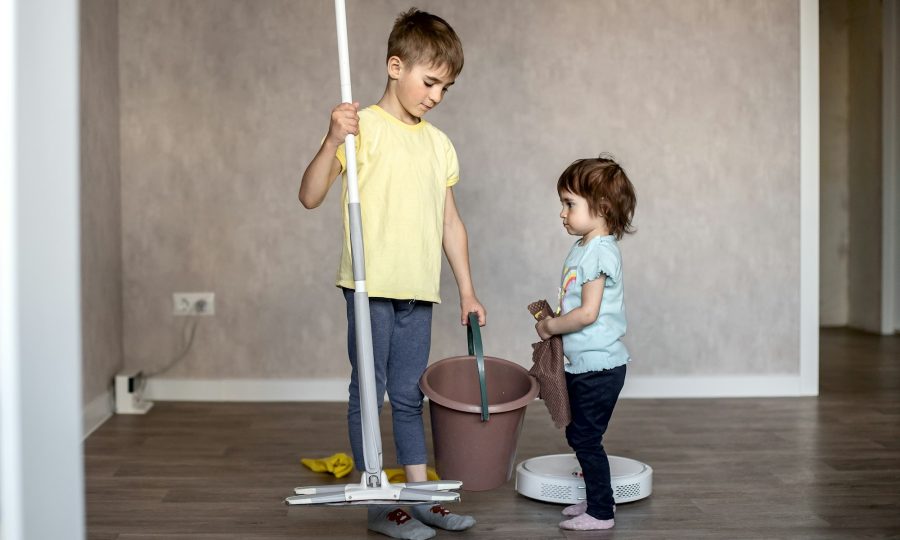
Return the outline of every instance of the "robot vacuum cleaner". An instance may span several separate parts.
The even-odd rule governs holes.
[[[585,487],[580,466],[574,454],[558,454],[537,457],[523,461],[516,467],[516,490],[523,496],[542,501],[563,504],[575,504],[585,499]],[[608,455],[611,474],[611,485],[616,503],[627,503],[648,497],[652,490],[652,468],[648,465],[632,459]]]

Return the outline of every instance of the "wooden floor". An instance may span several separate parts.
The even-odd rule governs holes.
[[[815,398],[678,400],[620,400],[607,437],[607,451],[645,461],[654,467],[654,493],[649,499],[619,506],[615,530],[598,533],[570,533],[557,528],[560,506],[533,501],[516,494],[512,482],[491,492],[465,492],[454,510],[475,515],[479,524],[465,533],[439,532],[437,538],[544,539],[560,538],[647,539],[833,539],[900,538],[900,337],[879,337],[843,330],[826,330],[821,337],[821,397]],[[344,404],[304,403],[258,404],[158,403],[147,416],[114,416],[85,442],[88,538],[95,540],[264,540],[310,538],[386,538],[366,531],[363,507],[287,507],[280,502],[296,486],[335,482],[332,477],[310,472],[299,464],[300,457],[319,457],[346,450]],[[553,427],[541,402],[529,406],[517,458],[569,451],[561,433]],[[389,419],[382,418],[386,464],[394,459]]]

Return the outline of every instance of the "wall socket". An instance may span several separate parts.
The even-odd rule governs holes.
[[[215,296],[213,292],[183,293],[173,293],[173,316],[211,316],[215,314]]]

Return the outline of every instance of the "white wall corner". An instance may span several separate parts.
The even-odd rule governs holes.
[[[0,408],[0,537],[7,540],[63,538],[77,540],[85,538],[84,467],[82,456],[81,368],[82,364],[79,213],[79,39],[79,1],[15,0],[0,3]]]
[[[819,145],[820,139],[819,80],[819,0],[800,0],[800,252],[800,307],[799,366],[801,395],[818,395],[819,377],[819,219],[820,164]]]

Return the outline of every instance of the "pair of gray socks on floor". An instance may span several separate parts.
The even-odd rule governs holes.
[[[475,520],[470,516],[457,515],[452,513],[439,504],[433,505],[428,504],[412,506],[409,514],[402,508],[390,506],[368,506],[368,528],[372,530],[393,538],[409,540],[425,540],[435,536],[436,532],[431,526],[453,531],[460,531],[470,528],[475,524]]]

